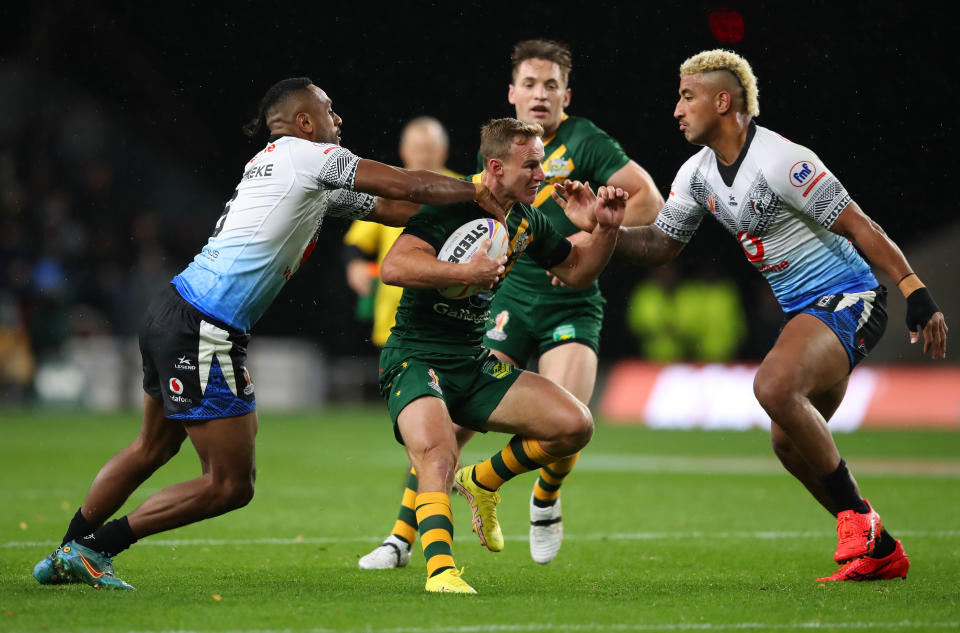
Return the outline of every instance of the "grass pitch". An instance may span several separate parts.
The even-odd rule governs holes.
[[[0,412],[0,631],[234,631],[241,632],[493,633],[611,631],[946,631],[960,628],[960,433],[866,432],[837,436],[841,451],[893,534],[902,539],[913,564],[907,581],[818,585],[813,579],[833,572],[834,522],[774,460],[764,432],[657,431],[601,425],[563,491],[566,541],[556,561],[543,567],[530,561],[526,539],[528,502],[534,474],[521,476],[504,486],[500,515],[508,545],[499,555],[484,550],[469,529],[469,508],[462,498],[453,497],[456,534],[453,554],[478,596],[429,595],[424,592],[425,568],[419,543],[408,569],[362,573],[355,562],[387,535],[397,512],[406,462],[382,408],[329,410],[301,415],[260,414],[257,497],[246,509],[144,540],[116,559],[117,574],[138,588],[136,592],[97,591],[84,585],[42,587],[30,575],[34,563],[54,548],[100,465],[136,435],[139,416]],[[189,443],[129,501],[127,512],[157,488],[198,475],[200,467]],[[466,464],[486,457],[504,445],[507,436],[492,434],[476,438],[463,454]]]

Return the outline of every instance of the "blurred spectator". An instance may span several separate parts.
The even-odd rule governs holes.
[[[401,287],[379,285],[379,264],[402,231],[404,227],[389,227],[376,223],[357,220],[353,222],[344,238],[344,254],[347,283],[358,296],[357,319],[366,322],[373,322],[371,341],[379,347],[384,345],[394,324],[395,313],[402,294]],[[461,177],[444,166],[448,155],[449,144],[447,132],[439,121],[433,117],[423,116],[410,120],[403,129],[398,152],[405,168],[413,170],[432,170],[454,177]]]

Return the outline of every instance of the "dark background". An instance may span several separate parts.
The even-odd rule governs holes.
[[[74,222],[86,227],[84,241],[120,276],[136,264],[144,228],[132,220],[138,212],[153,219],[165,267],[177,273],[202,246],[247,161],[263,145],[240,134],[266,88],[282,77],[308,75],[328,93],[344,122],[342,143],[360,156],[397,164],[396,141],[403,122],[422,113],[436,116],[451,130],[451,169],[472,171],[480,125],[490,118],[514,114],[506,100],[511,44],[526,38],[545,37],[567,42],[574,52],[571,113],[589,117],[621,142],[628,154],[648,170],[664,195],[679,165],[697,149],[684,141],[672,119],[680,62],[699,51],[720,46],[708,27],[708,17],[719,5],[697,1],[667,8],[654,3],[412,3],[387,9],[367,3],[253,4],[143,4],[122,8],[99,2],[46,2],[30,8],[0,8],[4,35],[0,50],[0,70],[6,77],[0,137],[13,146],[14,170],[36,190],[69,180],[91,189],[90,159],[104,165],[112,182],[109,196],[86,195],[74,208]],[[958,89],[952,62],[953,27],[941,16],[911,3],[730,3],[745,18],[745,38],[728,46],[751,61],[760,86],[760,124],[816,151],[861,205],[903,247],[916,247],[925,237],[956,223],[952,187],[958,165],[949,143],[955,138]],[[299,334],[319,341],[334,354],[360,353],[368,328],[353,321],[354,299],[344,283],[338,248],[346,224],[328,219],[317,251],[254,330],[255,334]],[[733,277],[758,329],[740,355],[759,358],[776,333],[770,326],[771,294],[729,235],[707,220],[678,263],[684,275]],[[609,302],[602,354],[608,359],[638,352],[622,321],[628,291],[647,272],[620,264],[611,266],[601,281]],[[86,163],[58,156],[71,142],[88,144]],[[133,315],[107,310],[107,327],[123,333]],[[67,282],[79,284],[80,266],[67,266]],[[110,123],[90,130],[82,113]],[[28,235],[22,248],[44,248]],[[112,301],[130,303],[130,292]]]

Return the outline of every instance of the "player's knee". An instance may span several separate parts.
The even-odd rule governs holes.
[[[458,461],[458,449],[456,444],[450,445],[445,443],[428,446],[423,450],[418,460],[417,473],[418,478],[421,483],[427,483],[432,486],[437,485],[444,486],[449,481],[452,485],[452,480]]]
[[[589,443],[592,437],[594,429],[594,422],[589,408],[578,402],[574,402],[575,406],[571,406],[565,416],[565,422],[561,425],[564,443],[568,445],[570,453],[577,452]]]
[[[787,377],[772,372],[764,373],[758,372],[754,379],[753,388],[754,394],[760,404],[770,416],[777,420],[779,412],[783,411],[785,407],[791,406],[795,398],[795,394],[791,382]]]
[[[254,486],[253,475],[249,477],[240,477],[224,481],[219,487],[217,495],[220,507],[222,511],[228,511],[238,509],[248,505],[254,496]]]

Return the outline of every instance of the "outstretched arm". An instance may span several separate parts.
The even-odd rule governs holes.
[[[418,211],[421,205],[418,203],[381,197],[377,196],[373,210],[363,219],[368,221],[375,222],[388,226],[405,226],[408,219]]]
[[[623,219],[629,195],[621,189],[612,187],[601,187],[595,200],[593,213],[597,221],[596,227],[587,239],[573,245],[569,254],[564,261],[549,270],[552,274],[566,285],[577,288],[586,287],[596,279],[607,264],[616,244],[618,229]]]
[[[621,227],[615,253],[633,263],[650,267],[662,265],[672,260],[683,250],[685,243],[674,239],[668,236],[660,229],[654,226]]]
[[[407,170],[366,159],[360,159],[357,165],[354,181],[354,190],[382,197],[415,203],[440,205],[461,202],[476,201],[484,210],[501,217],[504,212],[494,200],[485,184],[466,182],[427,170]]]
[[[930,354],[932,359],[945,358],[947,331],[944,315],[935,304],[929,292],[913,271],[899,247],[890,239],[879,225],[868,217],[855,202],[851,201],[837,218],[830,230],[850,240],[858,246],[872,263],[876,265],[895,281],[907,301],[907,322],[911,344],[919,341],[921,328],[923,333],[923,354]]]
[[[607,182],[607,186],[619,187],[629,193],[629,199],[627,203],[623,226],[642,226],[651,224],[656,218],[664,203],[663,199],[649,173],[632,159],[619,170],[612,174]]]

